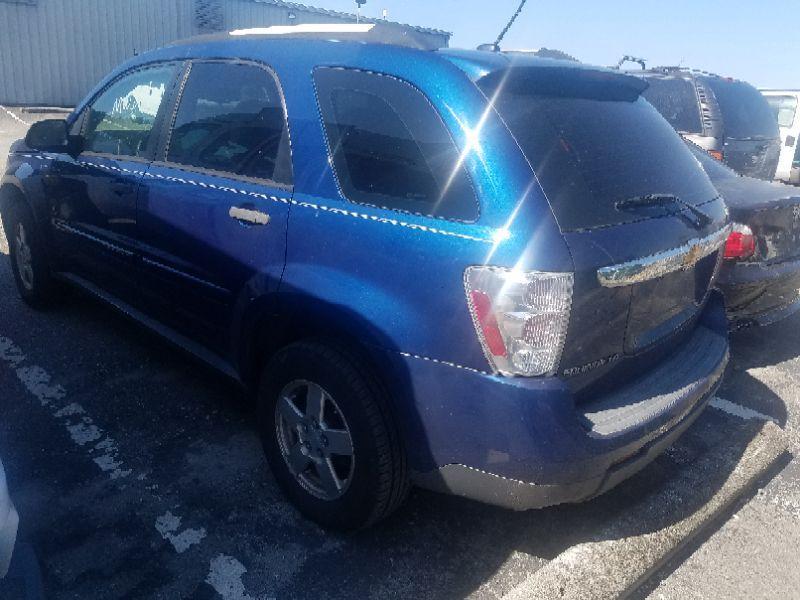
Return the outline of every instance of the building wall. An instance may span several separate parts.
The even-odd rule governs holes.
[[[0,105],[73,106],[112,68],[137,53],[216,28],[224,30],[246,27],[308,23],[352,22],[352,19],[250,0],[0,0]],[[429,33],[440,46],[447,46],[447,35]]]
[[[192,34],[186,25],[192,23],[191,0],[39,0],[35,3],[0,2],[0,26],[4,30],[0,38],[0,103],[72,106],[86,94],[100,78],[118,64],[134,54]]]

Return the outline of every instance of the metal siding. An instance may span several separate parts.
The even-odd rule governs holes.
[[[6,30],[17,34],[0,36],[0,102],[8,104],[32,104],[62,106],[73,106],[112,68],[136,53],[162,45],[179,38],[186,30],[178,21],[191,17],[192,11],[186,9],[187,0],[70,0],[40,0],[36,6],[0,3],[0,22],[6,23]]]
[[[266,3],[255,2],[251,0],[227,0],[223,5],[225,28],[229,30],[238,28],[259,27],[274,25],[287,25],[305,23],[330,23],[353,22],[353,19],[348,20],[297,9],[290,9]],[[296,15],[296,19],[288,19],[290,11]]]
[[[104,76],[115,66],[140,52],[197,34],[194,19],[195,0],[40,0],[34,5],[0,2],[0,22],[10,34],[0,36],[0,103],[14,105],[74,106]],[[354,20],[250,0],[222,0],[224,26],[228,30],[235,28],[306,23],[349,22]],[[447,36],[431,33],[425,33],[447,45]],[[296,13],[296,19],[289,20],[288,12]]]

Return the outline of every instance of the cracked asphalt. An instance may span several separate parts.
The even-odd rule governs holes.
[[[792,453],[800,450],[800,328],[800,314],[776,326],[734,333],[731,365],[717,401],[670,450],[634,478],[589,503],[518,513],[418,490],[392,518],[367,531],[349,535],[329,534],[300,517],[281,495],[262,457],[250,402],[224,379],[98,302],[77,293],[66,293],[60,305],[47,312],[34,312],[18,299],[0,234],[0,450],[12,495],[21,517],[14,577],[0,582],[0,598],[24,597],[24,575],[39,576],[46,598],[493,598],[530,596],[530,577],[577,545],[613,543],[659,531],[699,511],[725,483],[767,418],[785,428]],[[635,593],[655,598],[790,597],[798,588],[795,551],[800,538],[800,467],[790,456],[762,478],[762,488],[744,496]],[[25,128],[0,114],[0,151]],[[625,569],[630,557],[620,553],[605,569]]]

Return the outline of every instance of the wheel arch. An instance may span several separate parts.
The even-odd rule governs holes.
[[[241,379],[253,397],[257,388],[259,375],[264,364],[281,349],[295,342],[313,340],[327,344],[345,353],[369,376],[373,378],[385,398],[388,415],[401,438],[401,446],[406,447],[407,440],[420,439],[424,428],[416,405],[411,377],[399,349],[394,348],[388,336],[364,318],[343,305],[331,303],[302,294],[283,294],[254,304],[254,311],[243,318],[239,330],[245,333],[238,338],[238,367]]]
[[[237,348],[237,362],[242,381],[249,386],[255,383],[262,364],[283,347],[298,341],[312,339],[323,341],[344,350],[358,359],[361,365],[368,367],[376,377],[381,378],[382,362],[378,356],[394,349],[387,335],[345,306],[332,304],[320,299],[286,293],[254,300],[239,320],[238,333],[234,335],[234,344]]]
[[[25,193],[21,187],[11,182],[4,182],[0,187],[0,215],[4,214],[8,207],[9,207],[16,202],[22,202],[26,204],[29,209],[33,210],[33,208]]]

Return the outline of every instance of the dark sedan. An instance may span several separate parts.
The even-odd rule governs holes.
[[[741,176],[731,169],[717,161],[696,145],[688,143],[717,189],[726,200],[734,227],[726,243],[723,266],[717,283],[725,295],[729,320],[734,327],[771,324],[790,315],[800,308],[800,190],[796,187]]]

